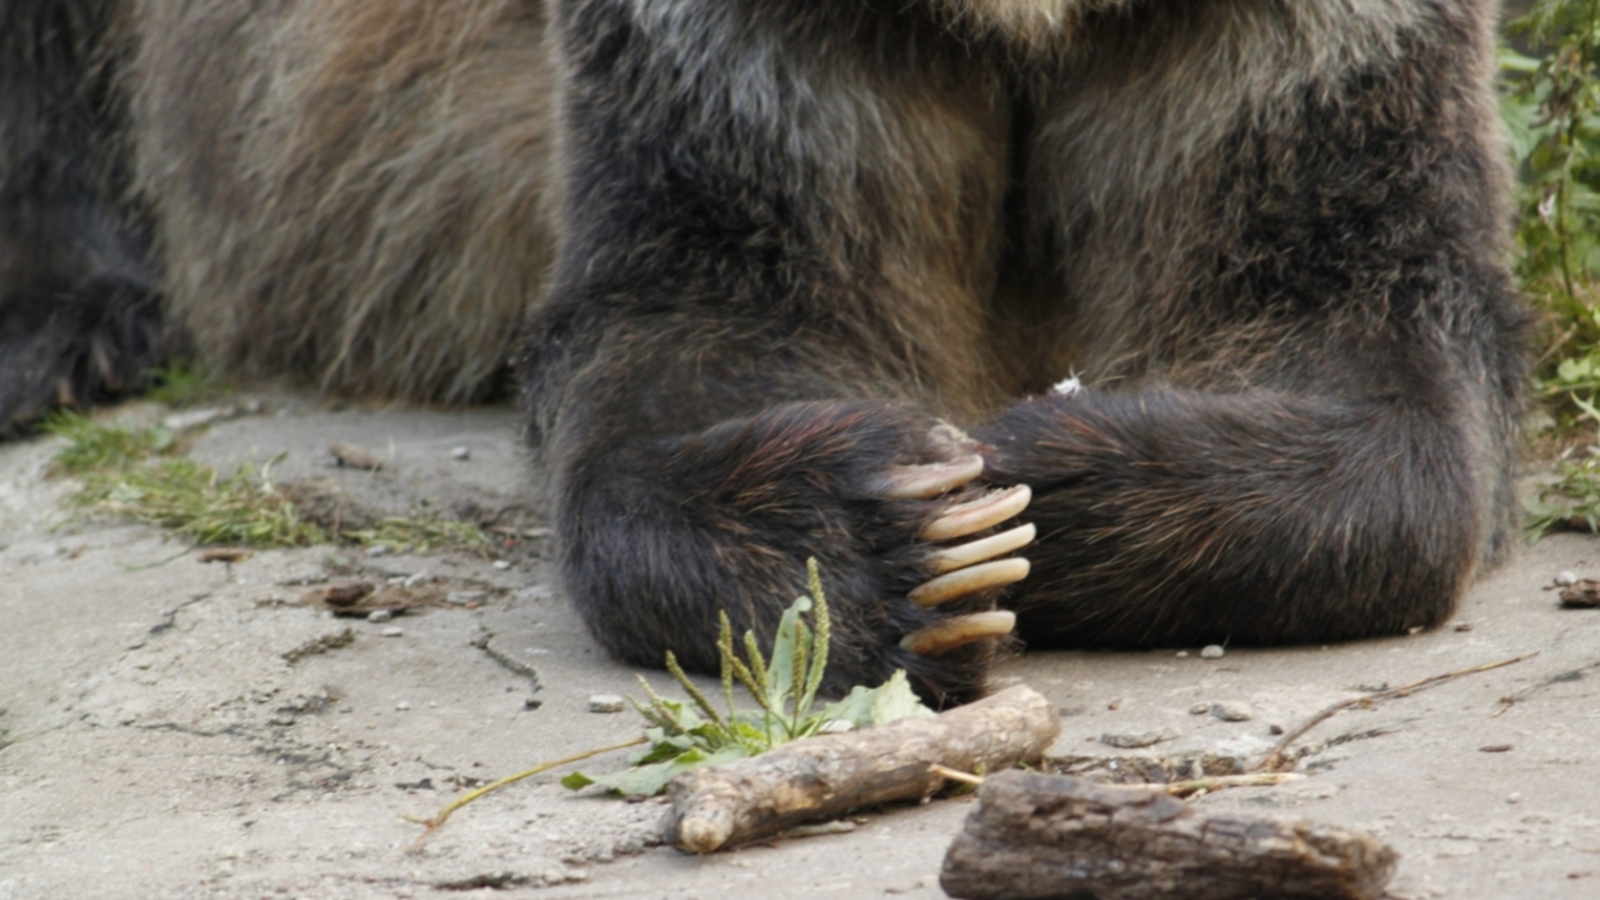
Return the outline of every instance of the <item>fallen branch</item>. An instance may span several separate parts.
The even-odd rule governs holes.
[[[1263,760],[1254,768],[1258,771],[1282,768],[1284,753],[1293,742],[1327,719],[1346,709],[1361,706],[1367,706],[1382,700],[1408,696],[1418,691],[1469,675],[1490,671],[1524,661],[1539,655],[1537,651],[1532,653],[1475,667],[1444,673],[1402,686],[1347,699],[1327,707],[1284,735]]]
[[[1395,871],[1396,852],[1367,835],[1296,820],[1244,816],[1236,813],[1207,814],[1162,792],[1104,786],[1072,777],[1005,771],[987,779],[979,793],[980,802],[946,855],[940,884],[951,897],[984,900],[995,898],[1092,897],[1098,900],[1240,900],[1268,897],[1278,900],[1376,900]]]
[[[809,738],[783,745],[759,756],[709,768],[691,770],[674,777],[669,790],[672,802],[665,826],[667,841],[684,852],[703,853],[775,834],[802,822],[835,817],[855,808],[930,796],[944,786],[948,777],[933,767],[966,772],[992,771],[1041,758],[1059,732],[1059,721],[1049,700],[1020,684],[976,703],[929,718],[903,719],[882,727]]]

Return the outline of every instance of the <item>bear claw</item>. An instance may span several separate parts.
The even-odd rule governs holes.
[[[1020,549],[1033,541],[1036,536],[1036,527],[1032,524],[1024,524],[1003,532],[964,544],[946,548],[937,552],[933,559],[934,573],[941,575],[968,567]]]
[[[995,610],[953,617],[909,633],[900,642],[900,647],[922,656],[936,656],[961,646],[981,640],[1005,636],[1011,633],[1015,624],[1015,614],[1009,611]]]
[[[884,480],[883,491],[890,499],[932,499],[972,481],[982,474],[984,463],[983,456],[975,455],[951,461],[924,465],[896,466]]]
[[[1021,513],[1031,501],[1031,489],[1026,485],[1017,485],[1012,487],[988,493],[978,499],[950,506],[942,515],[924,528],[918,537],[930,541],[941,541],[969,535],[998,524]]]
[[[911,601],[921,607],[932,607],[964,595],[988,588],[1012,584],[1025,578],[1030,570],[1029,560],[1022,558],[1010,558],[973,565],[935,578],[911,590],[908,595]]]

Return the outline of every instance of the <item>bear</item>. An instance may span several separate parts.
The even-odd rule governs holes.
[[[623,662],[656,666],[670,649],[692,670],[715,670],[717,615],[768,636],[816,558],[833,612],[832,691],[906,670],[922,696],[941,705],[974,698],[1007,648],[1310,643],[1400,633],[1445,622],[1473,578],[1512,546],[1517,425],[1525,398],[1527,319],[1505,266],[1509,183],[1493,85],[1497,7],[1491,0],[1216,0],[810,0],[486,0],[247,5],[214,0],[22,0],[1,12],[0,126],[12,135],[0,165],[0,420],[15,430],[52,405],[136,389],[139,371],[177,351],[244,378],[297,377],[334,393],[467,403],[520,388],[530,444],[544,474],[564,586],[598,641]]]

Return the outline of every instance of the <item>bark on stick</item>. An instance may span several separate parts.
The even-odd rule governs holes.
[[[1041,758],[1059,732],[1060,723],[1052,706],[1044,697],[1024,686],[1015,686],[978,702],[930,718],[902,720],[883,727],[798,740],[751,759],[681,773],[670,785],[671,806],[664,826],[668,841],[682,852],[703,853],[772,835],[802,822],[835,817],[854,808],[929,796],[945,785],[945,779],[929,768],[932,764],[966,772],[993,771]]]
[[[1100,900],[1377,900],[1394,871],[1398,855],[1369,835],[1296,820],[1207,813],[1160,792],[1104,786],[1072,777],[1005,772],[987,778],[980,792],[980,802],[946,855],[940,884],[951,897],[979,900],[1090,896]]]

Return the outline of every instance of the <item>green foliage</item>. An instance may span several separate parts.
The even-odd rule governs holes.
[[[1536,56],[1528,58],[1506,48],[1501,55],[1506,84],[1503,112],[1517,167],[1519,216],[1513,264],[1522,286],[1542,320],[1536,386],[1555,422],[1554,443],[1568,445],[1554,481],[1527,505],[1535,533],[1557,523],[1594,526],[1600,518],[1600,466],[1593,447],[1575,448],[1600,422],[1594,403],[1600,388],[1600,77],[1600,0],[1541,0],[1524,16],[1510,23],[1507,29],[1526,38]]]
[[[76,477],[82,486],[72,499],[79,507],[177,531],[200,545],[226,544],[260,547],[305,546],[335,539],[366,545],[408,546],[420,552],[443,547],[486,553],[493,543],[476,524],[431,516],[385,518],[369,529],[349,529],[308,520],[294,500],[271,481],[271,468],[281,457],[260,466],[246,465],[227,476],[183,456],[171,430],[164,427],[132,428],[99,424],[78,413],[65,411],[54,414],[45,424],[45,431],[67,441],[52,462],[50,474]]]
[[[641,677],[648,703],[634,702],[649,724],[645,731],[647,746],[631,758],[633,769],[606,775],[570,774],[561,783],[574,790],[596,784],[623,795],[655,795],[664,789],[673,776],[684,770],[757,755],[779,745],[834,727],[871,727],[908,717],[935,715],[913,694],[904,671],[897,671],[886,683],[872,690],[858,685],[843,700],[814,709],[827,660],[831,624],[816,561],[808,561],[809,595],[798,597],[781,618],[770,653],[764,656],[753,633],[744,634],[742,659],[727,614],[722,613],[718,642],[725,709],[720,711],[690,680],[669,650],[665,666],[692,699],[684,702],[663,698]],[[735,682],[756,701],[757,710],[738,710],[734,706]]]
[[[171,430],[159,426],[151,428],[128,428],[98,424],[81,414],[70,410],[61,410],[50,415],[41,428],[45,433],[65,439],[67,444],[52,461],[51,474],[75,475],[93,471],[124,469],[151,456],[169,453],[175,449],[175,439]]]
[[[83,473],[83,488],[75,499],[79,504],[131,520],[173,529],[202,545],[226,544],[265,547],[302,546],[322,542],[327,537],[320,527],[302,519],[295,504],[276,491],[269,478],[272,461],[260,467],[259,474],[247,465],[226,477],[195,461],[180,457],[157,460],[149,464]]]
[[[233,386],[209,375],[190,368],[185,363],[175,363],[168,367],[151,369],[146,374],[154,386],[147,394],[149,399],[175,407],[187,407],[232,394],[234,390]]]

